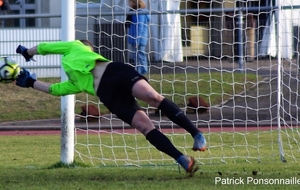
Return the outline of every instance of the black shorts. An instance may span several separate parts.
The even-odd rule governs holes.
[[[132,87],[137,81],[142,79],[148,81],[145,77],[141,75],[130,65],[119,62],[111,62],[107,67],[102,77],[97,91],[97,95],[102,103],[108,108],[110,112],[114,114],[119,118],[130,125],[132,121],[134,115],[136,111],[142,109],[137,103],[136,99],[132,95]]]

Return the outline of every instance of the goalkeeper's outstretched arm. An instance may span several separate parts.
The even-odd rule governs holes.
[[[34,73],[30,73],[27,69],[23,68],[22,68],[16,80],[16,85],[25,88],[33,88],[36,90],[49,94],[56,96],[62,96],[72,94],[76,94],[82,92],[78,87],[71,82],[70,81],[66,81],[58,83],[55,83],[51,84],[40,81],[37,80],[35,75]]]
[[[50,87],[52,85],[41,81],[39,81],[36,79],[36,75],[34,73],[30,73],[27,69],[23,68],[22,68],[16,80],[16,85],[24,88],[28,88],[31,87],[35,89],[49,94],[50,92]]]
[[[35,46],[29,49],[24,46],[19,45],[16,50],[16,53],[22,54],[22,55],[25,59],[28,62],[32,60],[34,61],[33,56],[37,54],[38,54],[37,47],[38,46]]]
[[[33,88],[37,90],[41,91],[45,93],[48,93],[49,94],[50,85],[52,85],[41,81],[36,80],[33,85]]]
[[[33,56],[39,54],[37,50],[37,46],[35,46],[33,47],[28,49],[27,51],[28,55],[32,57]]]

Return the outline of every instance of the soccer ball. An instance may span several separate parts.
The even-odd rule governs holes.
[[[16,61],[15,61],[9,57],[0,57],[0,82],[3,83],[10,83],[16,80],[16,79],[20,72],[20,68]]]

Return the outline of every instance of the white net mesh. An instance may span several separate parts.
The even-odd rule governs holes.
[[[300,24],[299,15],[299,1],[281,1],[282,11],[278,11],[277,5],[272,5],[272,1],[205,1],[185,1],[165,0],[163,1],[145,1],[148,12],[141,12],[150,15],[151,19],[149,26],[149,38],[146,51],[149,61],[149,72],[145,75],[156,90],[179,105],[197,127],[204,132],[208,145],[208,151],[201,153],[191,151],[193,140],[189,134],[175,125],[153,108],[145,104],[140,103],[157,128],[166,134],[179,150],[195,157],[202,164],[228,162],[235,162],[298,161],[300,157],[300,135],[298,126],[299,120],[299,50],[299,28]],[[77,96],[76,105],[76,112],[82,105],[92,105],[97,107],[103,115],[84,117],[76,115],[82,119],[76,122],[76,140],[75,145],[76,157],[86,162],[96,165],[160,165],[175,164],[173,159],[155,149],[140,133],[115,117],[95,98],[90,96]],[[128,13],[128,1],[77,1],[76,32],[76,37],[88,39],[93,42],[98,52],[106,57],[115,61],[130,62],[127,29],[125,23]],[[188,107],[188,99],[194,96],[204,98],[210,105],[209,111],[201,114],[195,114],[195,108]],[[94,121],[88,121],[92,117]]]

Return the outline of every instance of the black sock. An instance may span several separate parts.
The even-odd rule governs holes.
[[[170,156],[176,160],[182,155],[183,155],[179,150],[175,148],[175,147],[167,137],[162,133],[156,129],[155,128],[146,135],[146,139],[154,146],[159,150]]]
[[[180,109],[176,104],[169,100],[165,98],[164,99],[160,104],[158,108],[159,109],[173,122],[179,126],[183,128],[191,134],[192,136],[193,137],[199,133],[200,131],[194,125]]]

